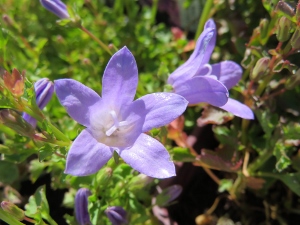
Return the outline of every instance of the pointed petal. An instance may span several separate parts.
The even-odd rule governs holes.
[[[213,21],[210,21],[208,27],[203,31],[198,40],[194,51],[188,60],[182,65],[178,68],[169,76],[168,83],[174,86],[176,82],[177,83],[182,83],[189,79],[193,77],[196,73],[204,64],[208,63],[216,43],[216,32],[215,26],[211,26]]]
[[[254,115],[252,110],[247,106],[244,104],[240,103],[240,102],[235,100],[231,98],[229,98],[227,103],[224,106],[220,107],[218,107],[233,114],[236,116],[246,119],[254,119]]]
[[[135,143],[131,148],[119,151],[119,154],[123,160],[136,170],[148,176],[156,178],[167,178],[176,175],[174,163],[170,160],[170,156],[168,152],[162,144],[155,139],[145,134],[141,134]]]
[[[228,90],[235,86],[241,78],[243,72],[241,66],[236,63],[232,61],[225,61],[215,64],[212,65],[212,74],[218,77],[218,80],[224,84],[227,88]]]
[[[86,86],[75,80],[71,79],[62,79],[54,81],[55,91],[60,102],[66,109],[69,115],[75,120],[79,123],[83,125],[88,127],[90,123],[89,119],[90,117],[90,113],[94,110],[92,109],[98,105],[101,101],[101,97],[94,91]]]
[[[75,140],[72,145],[69,151],[67,156],[65,173],[70,174],[76,176],[83,176],[90,175],[96,172],[107,163],[107,161],[113,156],[113,151],[107,146],[99,142],[91,135],[87,129],[84,129]]]
[[[180,95],[181,95],[189,101],[189,104],[196,104],[202,102],[206,102],[212,105],[217,106],[223,106],[227,102],[229,94],[227,88],[220,82],[212,77],[206,76],[202,76],[198,77],[195,77],[189,80],[184,83],[178,85],[178,86],[174,87],[174,92]]]
[[[108,64],[105,70],[103,77],[103,81],[102,98],[107,102],[111,102],[121,106],[125,104],[131,103],[133,100],[135,95],[138,82],[138,72],[136,62],[132,54],[127,47],[123,47],[123,48],[113,55]]]
[[[213,19],[209,19],[209,21],[208,19],[204,26],[204,30],[209,28],[214,29],[216,29],[216,25]]]
[[[188,103],[185,98],[179,95],[172,93],[166,93],[163,92],[159,93],[155,93],[146,95],[134,101],[131,107],[132,109],[137,108],[135,109],[145,116],[144,125],[143,123],[142,132],[147,132],[153,128],[157,128],[168,124],[178,117],[184,112],[186,108]],[[144,107],[140,107],[141,103],[143,103]]]

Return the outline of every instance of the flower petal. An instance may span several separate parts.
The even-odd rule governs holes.
[[[176,175],[174,163],[170,160],[170,156],[168,152],[162,144],[155,139],[145,134],[141,134],[135,143],[132,147],[121,151],[117,150],[122,159],[133,168],[141,173],[151,177],[158,178],[167,178]]]
[[[252,110],[247,106],[244,104],[240,103],[240,102],[235,100],[231,98],[229,98],[227,103],[224,106],[220,107],[218,107],[233,114],[236,116],[246,119],[254,119],[254,115]]]
[[[142,132],[147,132],[153,128],[157,128],[168,124],[178,117],[184,112],[186,108],[188,103],[185,98],[179,95],[172,93],[166,93],[163,92],[159,93],[155,93],[146,95],[140,98],[133,103],[131,108],[136,108],[141,114],[145,115],[144,123],[142,128]],[[143,109],[140,106],[143,101],[144,105],[144,111],[140,111]]]
[[[113,103],[121,106],[125,104],[131,103],[133,100],[135,95],[138,82],[138,72],[136,62],[132,54],[127,47],[123,47],[123,48],[114,54],[108,63],[103,76],[103,81],[102,98],[107,102]]]
[[[69,115],[75,120],[79,123],[85,126],[89,126],[90,122],[90,114],[93,108],[97,106],[97,104],[101,102],[101,97],[94,91],[79,82],[72,79],[61,79],[54,81],[55,91],[60,102],[66,109]]]
[[[215,26],[213,20],[209,20],[206,24],[207,26],[199,37],[194,51],[188,60],[182,65],[178,68],[169,76],[168,83],[172,85],[177,85],[174,83],[182,83],[192,78],[196,73],[204,64],[208,63],[216,43],[216,32]]]
[[[84,176],[92,174],[96,172],[107,163],[107,161],[113,156],[113,151],[107,146],[99,142],[91,135],[87,129],[84,129],[75,140],[72,145],[68,153],[67,158],[65,173],[70,174],[76,176]]]
[[[232,61],[225,61],[215,64],[212,65],[212,70],[211,74],[212,74],[218,77],[218,80],[224,84],[227,88],[228,90],[235,86],[241,78],[243,72],[241,66],[236,63]]]
[[[186,82],[174,87],[174,92],[180,95],[181,95],[189,101],[189,104],[196,104],[202,102],[206,102],[212,105],[217,106],[222,106],[227,102],[229,94],[227,88],[219,81],[209,76],[199,76],[191,79],[187,81]]]

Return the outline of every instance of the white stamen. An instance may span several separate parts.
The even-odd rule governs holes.
[[[119,128],[123,126],[125,126],[129,125],[129,122],[127,121],[123,121],[119,122],[115,111],[113,109],[111,112],[110,110],[110,114],[112,117],[114,122],[111,128],[107,130],[105,134],[108,136],[110,136]]]
[[[108,136],[111,136],[118,128],[117,127],[113,125],[109,130],[107,130],[105,134]]]
[[[210,64],[206,64],[202,67],[205,68],[209,69],[208,70],[208,72],[202,76],[204,76],[211,75],[212,71],[212,66]]]

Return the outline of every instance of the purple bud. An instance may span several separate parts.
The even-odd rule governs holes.
[[[86,188],[82,188],[78,190],[75,197],[75,213],[77,221],[79,224],[80,225],[91,225],[91,223],[88,211],[88,196],[92,195],[91,194],[90,190]]]
[[[39,108],[42,109],[45,107],[50,100],[52,96],[54,91],[54,87],[53,82],[46,78],[45,78],[38,80],[34,85],[34,87],[36,95],[36,103]],[[36,126],[36,119],[32,117],[26,113],[23,113],[23,119],[27,121],[29,123],[34,127]]]
[[[105,211],[105,213],[113,225],[120,225],[127,224],[127,218],[126,220],[127,213],[122,207],[118,206],[111,206],[113,207],[108,207]]]
[[[160,193],[159,194],[156,198],[156,204],[161,207],[163,207],[167,206],[173,201],[180,195],[182,191],[182,187],[179,185],[173,185],[165,189]]]
[[[45,8],[49,11],[53,13],[60,18],[63,19],[69,18],[71,16],[68,13],[67,8],[65,4],[59,0],[40,0],[40,2],[44,8]]]

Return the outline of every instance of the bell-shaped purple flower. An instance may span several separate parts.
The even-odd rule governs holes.
[[[206,23],[203,31],[198,40],[194,51],[188,60],[171,74],[168,79],[168,83],[172,86],[174,92],[186,98],[190,104],[196,104],[202,102],[206,102],[214,106],[219,107],[240,117],[247,119],[253,119],[254,115],[251,109],[247,106],[233,99],[229,98],[228,90],[238,83],[242,75],[242,70],[239,65],[232,61],[225,61],[216,64],[210,65],[209,60],[215,46],[217,30],[214,21],[210,18]]]
[[[122,225],[127,224],[127,218],[126,220],[127,214],[127,213],[122,207],[118,206],[111,206],[113,207],[108,207],[105,211],[105,213],[113,225]]]
[[[51,12],[57,16],[62,19],[65,19],[70,17],[69,13],[68,13],[66,5],[61,1],[59,0],[40,0],[40,2],[44,8]]]
[[[165,92],[149,94],[134,101],[133,102],[138,82],[138,72],[136,62],[131,52],[125,47],[113,55],[108,64],[104,72],[102,86],[102,98],[94,91],[82,84],[72,79],[63,79],[55,81],[55,90],[61,104],[64,106],[71,117],[81,124],[88,127],[82,131],[73,143],[68,153],[65,173],[77,176],[83,176],[92,174],[98,171],[113,156],[114,150],[118,153],[122,159],[136,170],[151,177],[160,178],[167,178],[175,175],[175,168],[166,149],[160,142],[144,133],[152,129],[166,125],[182,114],[185,110],[187,106],[187,101],[181,96],[174,93],[165,93]]]
[[[50,100],[54,92],[54,87],[53,82],[51,82],[48,78],[44,78],[39,80],[34,84],[34,86],[36,97],[36,103],[39,108],[42,109],[45,107]],[[36,119],[32,117],[26,113],[23,113],[23,119],[25,120],[29,123],[34,127],[36,127],[36,123],[37,123]]]
[[[88,211],[88,198],[91,194],[90,190],[86,188],[80,188],[77,192],[75,198],[75,211],[76,219],[79,224],[80,225],[91,225],[90,217]]]

